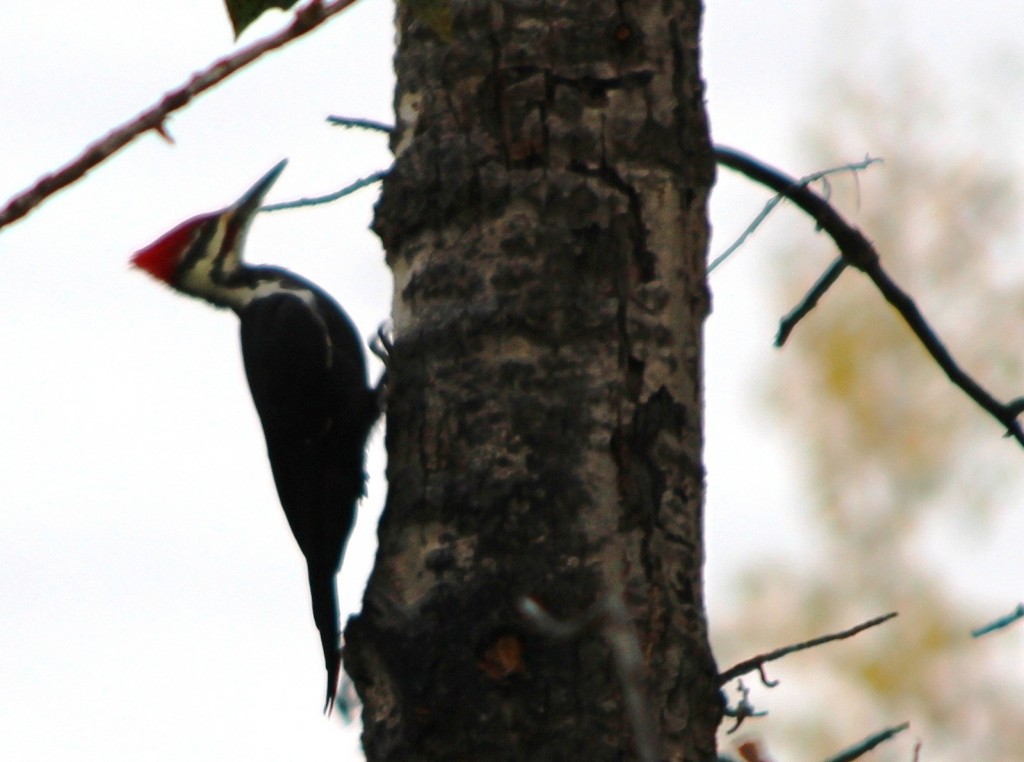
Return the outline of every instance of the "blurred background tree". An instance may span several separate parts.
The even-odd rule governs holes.
[[[922,760],[1024,760],[1024,681],[1020,671],[1019,632],[973,640],[968,631],[1012,609],[1016,600],[995,611],[972,590],[980,569],[964,572],[979,541],[989,536],[1004,511],[1020,511],[1020,449],[1001,438],[998,426],[947,380],[866,278],[849,269],[794,332],[761,389],[804,479],[799,507],[803,548],[798,558],[766,551],[738,573],[736,616],[715,623],[719,663],[835,630],[890,610],[899,610],[900,619],[843,646],[832,645],[768,667],[785,688],[754,690],[756,708],[771,710],[771,718],[743,728],[777,759],[821,759],[875,729],[910,719],[913,739],[923,739]],[[909,291],[960,364],[1000,400],[1021,396],[1024,301],[1020,181],[986,115],[949,99],[923,66],[894,53],[881,80],[857,77],[879,69],[839,53],[841,74],[827,73],[809,105],[804,151],[807,172],[870,155],[886,160],[859,175],[832,176],[826,188],[834,205],[874,242],[889,273]],[[760,278],[778,315],[789,312],[836,254],[827,238],[793,212],[771,224],[776,243]],[[872,758],[906,760],[906,746],[887,745]],[[737,738],[723,737],[722,749],[735,748]]]

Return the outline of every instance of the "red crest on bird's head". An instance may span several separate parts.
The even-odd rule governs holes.
[[[197,252],[197,258],[212,261],[229,255],[233,257],[232,267],[238,267],[241,256],[241,250],[248,227],[259,210],[262,200],[271,186],[284,169],[288,160],[283,160],[276,165],[231,206],[218,212],[196,216],[180,224],[151,244],[135,253],[130,260],[131,264],[147,272],[154,277],[184,292],[210,300],[210,289],[217,285],[212,283],[184,284],[176,281],[178,267],[185,255],[196,242],[205,225],[221,218],[226,223],[218,236],[207,236],[206,251]],[[210,277],[210,273],[200,273],[200,279]],[[221,262],[217,269],[224,270],[225,263]]]
[[[175,271],[183,255],[194,241],[200,226],[216,215],[201,215],[183,222],[148,246],[135,253],[130,260],[130,264],[147,272],[154,277],[168,284],[173,284]]]

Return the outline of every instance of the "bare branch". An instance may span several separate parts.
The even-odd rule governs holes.
[[[740,699],[735,708],[726,705],[723,709],[723,716],[736,719],[735,724],[726,733],[731,734],[737,731],[746,719],[752,717],[763,717],[768,715],[767,711],[757,711],[749,699],[750,689],[744,685],[742,679],[740,679],[737,686],[741,695]]]
[[[326,4],[321,0],[312,0],[297,12],[291,23],[282,30],[214,63],[206,69],[192,76],[188,82],[163,96],[160,101],[90,145],[76,158],[54,173],[45,175],[29,188],[13,197],[0,212],[0,228],[22,218],[52,194],[82,178],[87,172],[144,133],[153,129],[170,141],[164,122],[171,113],[182,108],[196,96],[217,84],[264,54],[308,33],[332,16],[352,5],[356,0],[335,0]]]
[[[776,347],[782,347],[797,323],[813,309],[824,294],[835,282],[848,265],[843,258],[839,256],[819,278],[801,301],[794,309],[780,320],[779,329],[774,342]]]
[[[770,661],[776,660],[792,653],[816,647],[832,641],[849,638],[865,630],[879,625],[897,616],[897,612],[892,612],[867,621],[849,629],[809,640],[804,642],[783,647],[741,662],[719,674],[719,684],[723,685],[733,679],[753,671],[762,669],[764,664]],[[764,671],[761,678],[764,679]]]
[[[520,601],[519,610],[538,632],[562,640],[578,638],[590,631],[599,627],[611,651],[633,735],[638,759],[642,762],[657,762],[662,758],[659,732],[650,708],[646,692],[643,657],[640,647],[638,634],[622,598],[621,590],[612,590],[579,617],[567,621],[559,620],[543,609],[535,599],[527,597]]]
[[[388,174],[389,170],[381,170],[354,182],[333,193],[317,197],[299,199],[294,201],[271,204],[261,207],[260,212],[272,212],[281,210],[326,204],[338,200],[374,183],[379,182]]]
[[[1020,603],[1014,611],[988,624],[971,631],[971,636],[977,638],[1006,627],[1023,618],[1024,618],[1024,603]]]
[[[909,721],[900,725],[886,729],[875,734],[865,739],[856,745],[845,750],[834,756],[828,758],[825,762],[850,762],[859,758],[882,743],[909,728]]]
[[[777,195],[767,202],[761,211],[733,243],[709,264],[707,270],[709,274],[744,244],[747,239],[764,221],[777,206],[788,196],[780,191]],[[882,160],[868,157],[861,162],[848,164],[819,171],[806,176],[794,182],[795,186],[804,187],[819,180],[827,180],[827,176],[840,172],[858,172]],[[720,149],[727,152],[731,149]]]
[[[860,232],[848,225],[826,200],[799,182],[745,154],[725,147],[717,147],[714,152],[717,162],[744,175],[789,199],[815,219],[819,226],[827,232],[836,242],[845,259],[859,269],[864,269],[869,262],[878,258],[869,242]]]
[[[914,302],[884,271],[874,247],[861,232],[847,223],[826,200],[780,172],[734,150],[720,147],[714,150],[717,161],[784,195],[815,219],[836,244],[845,263],[865,273],[891,305],[895,308],[948,378],[981,407],[1005,427],[1007,436],[1011,436],[1024,446],[1024,431],[1016,418],[1024,408],[1024,400],[1018,399],[1005,404],[998,401],[961,369],[926,321]],[[822,288],[815,287],[815,303],[834,278]],[[787,330],[791,330],[794,324],[791,320]]]
[[[758,665],[759,676],[763,685],[768,688],[772,688],[776,687],[780,684],[780,680],[770,680],[767,676],[764,664]]]

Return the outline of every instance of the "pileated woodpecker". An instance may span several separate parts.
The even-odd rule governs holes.
[[[282,160],[229,208],[185,221],[131,258],[131,263],[183,293],[234,311],[240,319],[242,353],[250,390],[264,430],[269,459],[278,494],[292,532],[306,560],[315,623],[319,631],[327,672],[326,713],[332,707],[340,670],[340,629],[335,580],[364,484],[364,448],[368,433],[379,413],[376,392],[368,387],[361,341],[348,316],[334,300],[314,284],[282,268],[246,265],[241,259],[246,236],[262,200],[287,163]]]

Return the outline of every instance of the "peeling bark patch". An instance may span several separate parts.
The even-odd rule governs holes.
[[[639,527],[648,539],[662,510],[662,499],[666,486],[666,478],[654,452],[657,441],[665,433],[679,440],[684,434],[688,419],[686,408],[675,400],[663,386],[645,402],[636,406],[632,420],[614,431],[611,441],[612,455],[618,467],[619,492],[624,507],[621,528],[625,531]]]
[[[602,107],[606,105],[609,93],[616,90],[642,89],[649,85],[654,75],[652,71],[632,71],[615,77],[601,78],[587,76],[572,78],[551,74],[551,83],[556,87],[568,87],[578,91],[584,98],[584,105],[588,107]]]
[[[641,197],[637,190],[631,186],[611,167],[603,164],[596,168],[591,168],[579,162],[574,162],[571,169],[585,176],[595,177],[626,197],[629,214],[629,233],[633,242],[632,251],[632,261],[634,265],[636,278],[641,283],[648,283],[657,277],[655,255],[647,248],[647,233],[643,218]]]
[[[425,569],[439,575],[455,567],[457,559],[454,549],[450,547],[441,547],[428,552],[424,560]]]
[[[645,367],[645,363],[641,360],[630,354],[627,359],[625,389],[626,393],[631,401],[635,402],[639,400],[643,387],[643,379]]]

